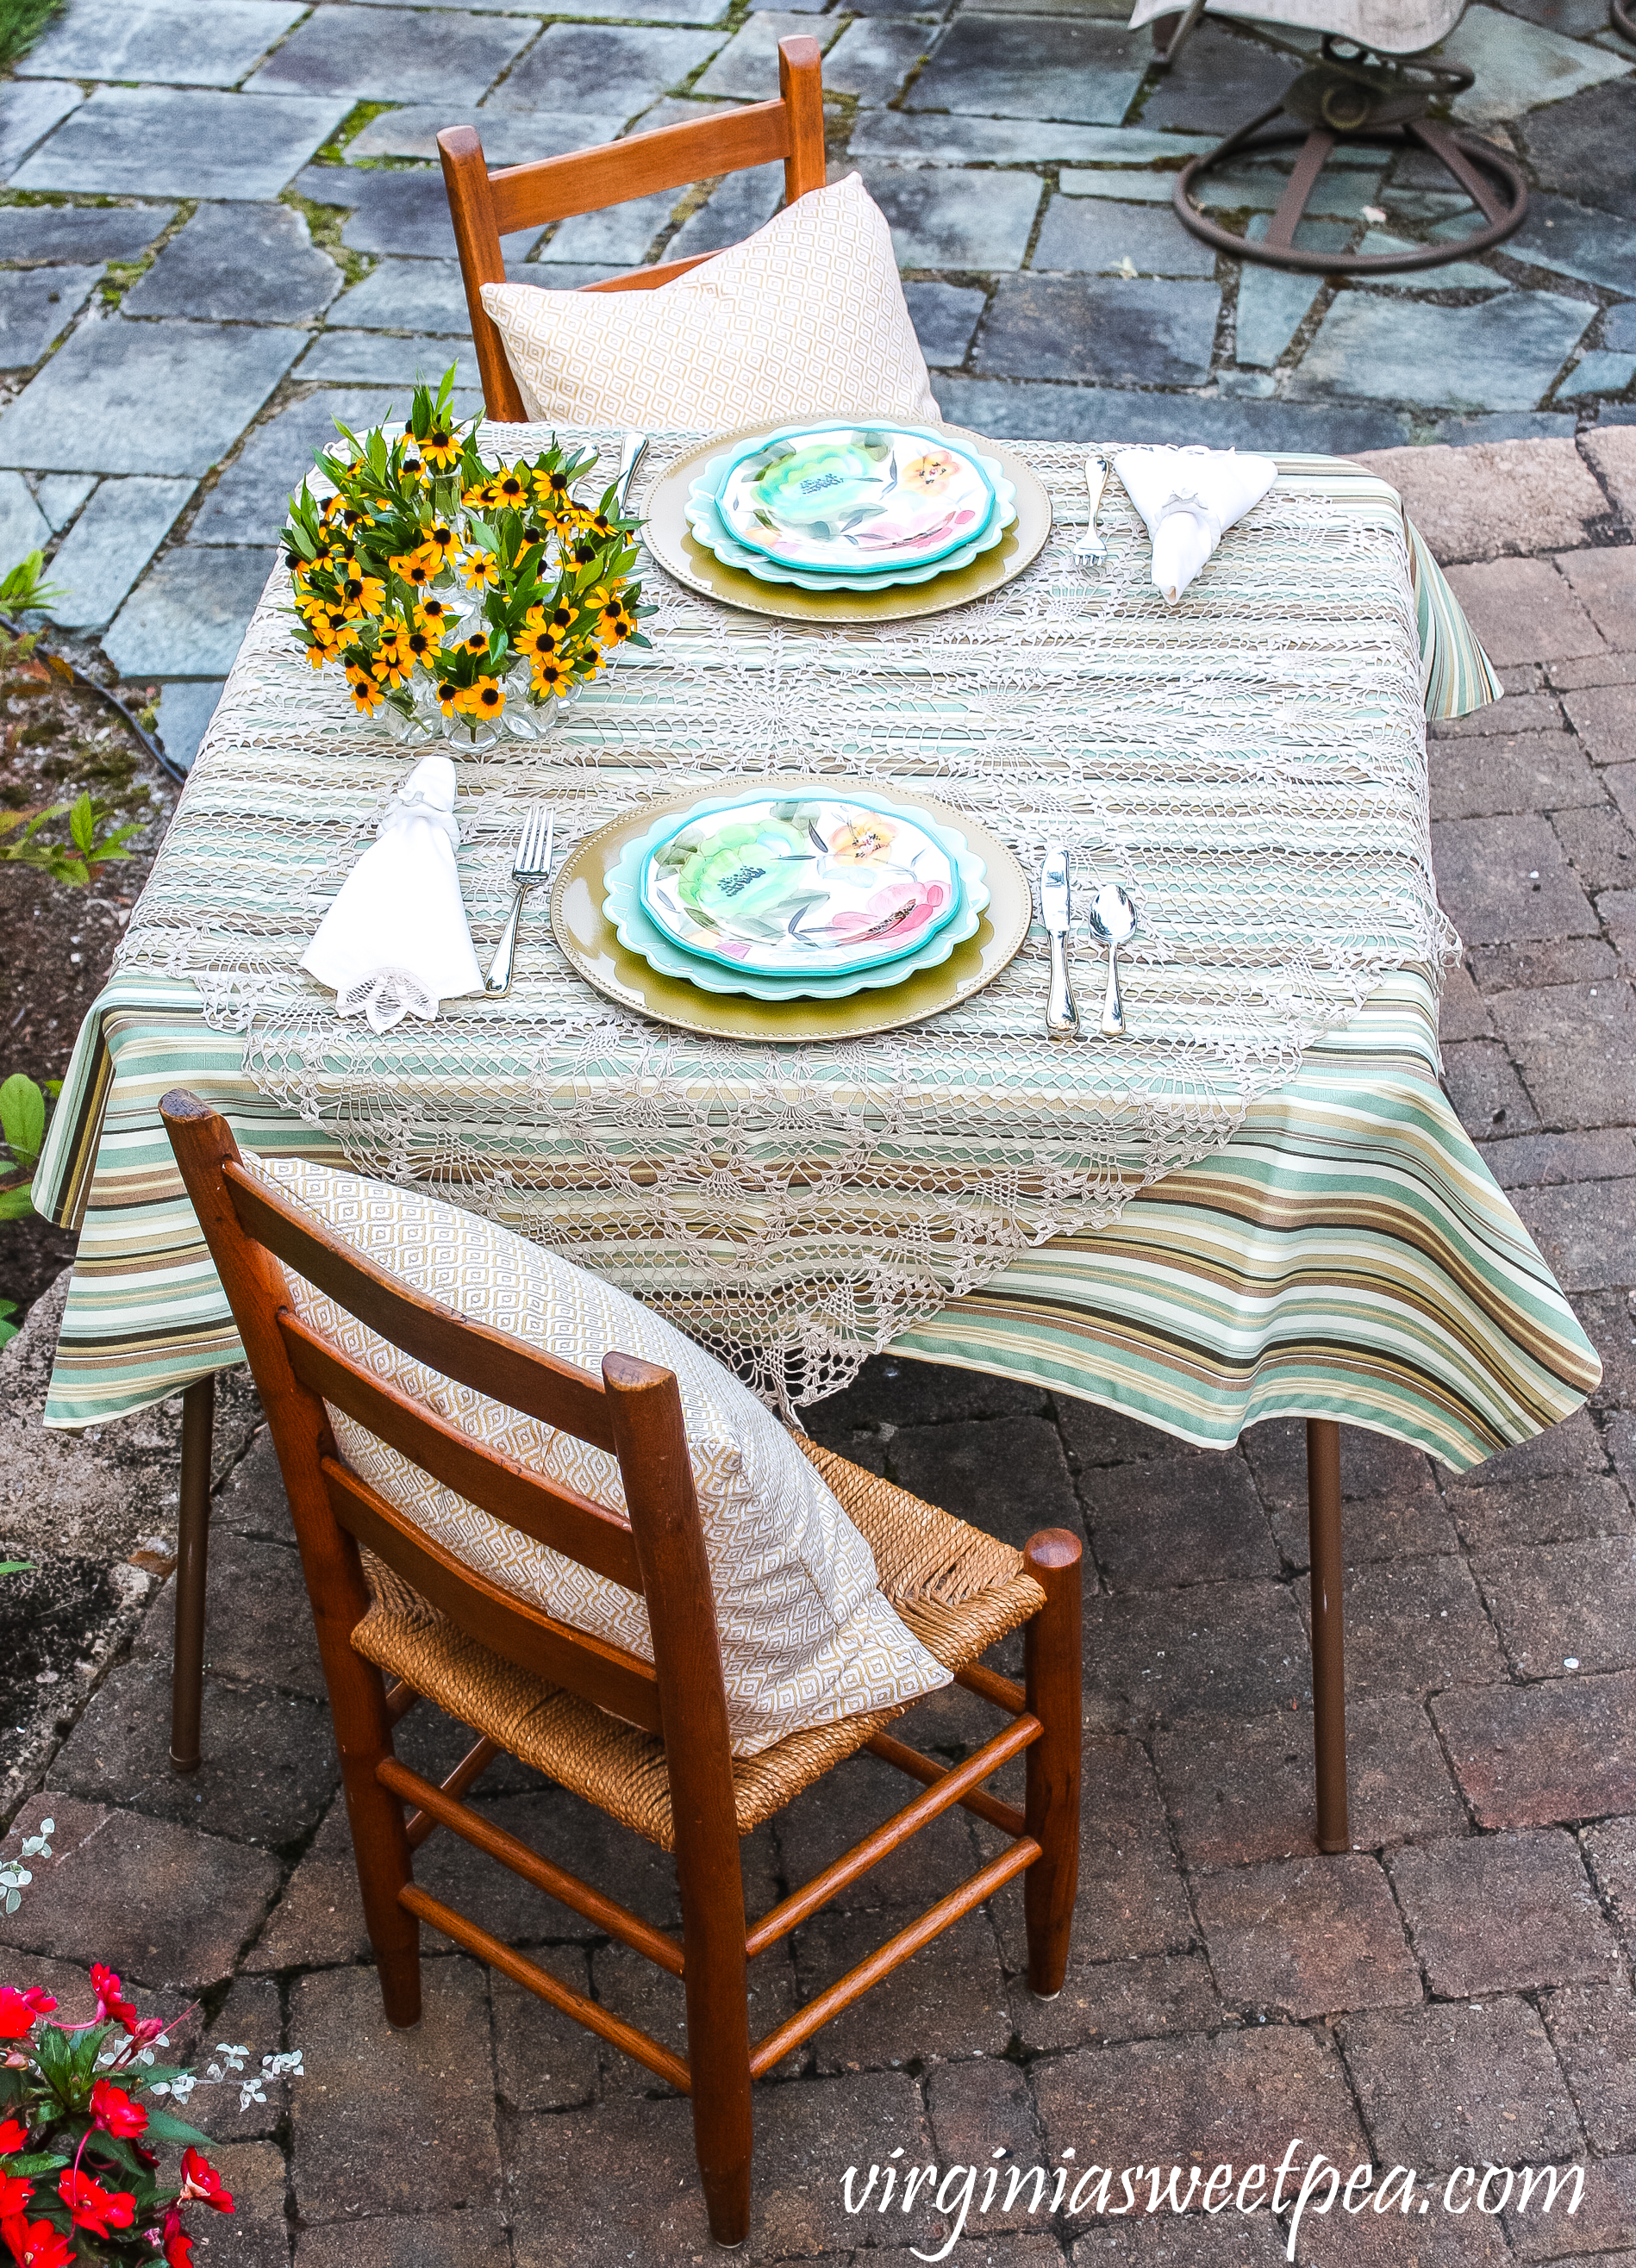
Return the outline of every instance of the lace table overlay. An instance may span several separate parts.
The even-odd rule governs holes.
[[[414,759],[380,727],[356,718],[337,672],[316,679],[287,633],[283,569],[269,583],[122,949],[120,967],[191,979],[216,1027],[244,1031],[246,1073],[263,1094],[335,1135],[360,1171],[430,1186],[596,1270],[724,1355],[769,1398],[789,1408],[844,1385],[864,1359],[1050,1236],[1104,1226],[1144,1186],[1226,1144],[1252,1099],[1288,1079],[1304,1047],[1348,1019],[1390,968],[1441,966],[1455,943],[1433,895],[1417,624],[1399,503],[1383,483],[1328,460],[1293,458],[1172,613],[1148,581],[1148,535],[1116,482],[1098,517],[1109,556],[1090,570],[1072,556],[1086,519],[1083,448],[1017,444],[1052,494],[1058,526],[1043,555],[1015,584],[962,611],[876,629],[822,631],[734,612],[680,589],[647,562],[651,652],[628,652],[551,740],[459,762],[460,876],[479,959],[485,966],[509,905],[509,864],[524,812],[538,800],[555,810],[558,858],[608,821],[661,794],[798,775],[925,791],[991,828],[1033,875],[1048,840],[1069,845],[1078,912],[1103,879],[1124,884],[1142,921],[1123,959],[1127,1039],[1094,1038],[1102,959],[1079,927],[1072,967],[1089,1038],[1062,1043],[1044,1033],[1048,949],[1040,928],[991,987],[929,1023],[868,1042],[784,1049],[699,1039],[645,1022],[586,988],[553,943],[543,891],[530,900],[510,998],[450,1001],[435,1024],[376,1036],[297,968],[298,958]],[[696,437],[654,440],[634,501],[653,480]],[[518,447],[543,447],[545,428],[519,428]],[[608,470],[619,437],[594,434]]]

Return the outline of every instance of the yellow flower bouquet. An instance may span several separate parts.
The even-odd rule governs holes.
[[[480,452],[481,417],[462,425],[452,416],[453,367],[437,390],[417,386],[403,430],[372,429],[361,438],[340,425],[351,454],[320,454],[316,467],[334,492],[319,500],[306,483],[291,499],[283,543],[291,578],[293,630],[315,669],[342,666],[358,713],[381,716],[405,740],[447,739],[473,749],[491,745],[503,731],[527,741],[549,733],[577,691],[608,666],[625,642],[644,645],[640,584],[632,579],[638,520],[623,516],[612,485],[594,506],[576,497],[575,483],[596,461],[554,446],[528,461],[490,463]]]

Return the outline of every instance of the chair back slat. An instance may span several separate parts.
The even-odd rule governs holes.
[[[254,1179],[240,1164],[230,1161],[222,1170],[232,1208],[243,1232],[379,1334],[431,1368],[519,1411],[617,1454],[604,1387],[593,1376],[491,1328],[455,1315],[390,1276],[306,1217],[293,1203]]]
[[[627,1521],[607,1507],[520,1467],[372,1374],[286,1310],[278,1321],[293,1372],[299,1381],[438,1480],[495,1518],[639,1595],[644,1587],[635,1539]]]
[[[331,1509],[338,1524],[399,1574],[414,1590],[490,1650],[651,1734],[661,1731],[658,1681],[654,1667],[606,1640],[559,1622],[501,1588],[443,1549],[335,1456],[325,1456],[321,1464]]]
[[[499,170],[489,177],[499,234],[585,213],[790,156],[792,144],[789,111],[781,99],[632,136],[615,144]]]

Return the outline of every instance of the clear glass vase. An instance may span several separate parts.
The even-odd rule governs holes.
[[[387,694],[378,716],[390,734],[407,747],[422,750],[438,747],[453,756],[480,755],[506,744],[528,745],[543,741],[555,732],[584,688],[577,685],[567,695],[538,696],[532,694],[528,662],[520,659],[505,677],[505,705],[496,718],[473,718],[462,712],[444,716],[432,683],[424,678]]]

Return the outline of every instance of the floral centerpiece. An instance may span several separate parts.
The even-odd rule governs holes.
[[[97,2013],[77,2026],[47,2021],[58,2004],[48,1992],[0,1985],[0,2268],[65,2268],[116,2262],[122,2268],[196,2268],[182,2209],[194,2200],[217,2213],[232,2213],[233,2198],[203,2152],[208,2138],[145,2096],[184,2102],[197,2084],[221,2082],[225,2073],[214,2065],[206,2080],[157,2062],[154,2051],[166,2043],[163,2021],[138,2018],[115,1972],[94,1963],[90,1972]],[[241,2101],[265,2100],[258,2079],[243,2072],[245,2048],[218,2050],[240,2087]],[[299,2075],[299,2052],[262,2058],[265,2078]],[[156,2142],[182,2145],[179,2178],[162,2179]]]
[[[615,485],[594,505],[576,497],[575,485],[596,459],[554,446],[528,460],[487,462],[480,449],[481,417],[463,426],[452,416],[453,367],[436,393],[418,386],[403,430],[372,429],[361,438],[340,426],[351,453],[321,453],[316,466],[334,491],[320,500],[306,483],[291,500],[283,542],[292,580],[294,630],[315,669],[342,666],[360,714],[385,713],[404,736],[488,746],[501,726],[527,740],[551,728],[566,701],[603,670],[623,644],[647,644],[637,626],[643,615],[632,537],[641,521],[623,516]]]

